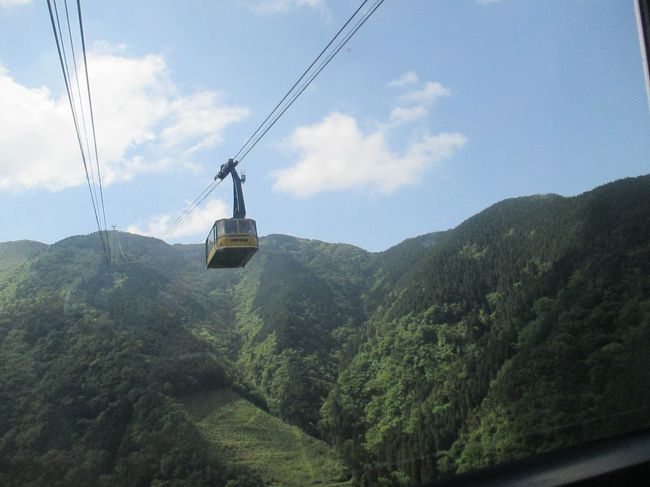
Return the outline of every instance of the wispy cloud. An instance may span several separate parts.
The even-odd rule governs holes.
[[[437,82],[428,81],[422,89],[403,94],[399,98],[400,101],[406,102],[427,103],[431,103],[441,97],[451,96],[450,90],[444,87],[444,86]]]
[[[246,108],[235,106],[225,106],[220,102],[218,93],[204,91],[185,97],[178,98],[169,104],[171,122],[160,131],[160,139],[167,148],[191,145],[188,150],[188,154],[200,149],[213,147],[223,141],[223,133],[226,127],[245,118],[249,112]]]
[[[326,0],[248,0],[247,3],[254,12],[263,15],[270,15],[287,12],[291,9],[301,7],[307,7],[315,9],[323,13],[327,13],[327,7]]]
[[[397,98],[397,102],[398,106],[391,111],[390,120],[390,124],[395,125],[400,125],[414,122],[425,118],[428,114],[431,107],[439,98],[451,96],[451,91],[440,83],[432,81],[427,81],[421,84],[416,73],[412,71],[408,71],[396,79],[389,82],[387,86],[393,88],[398,88],[401,93]]]
[[[388,82],[387,85],[391,87],[401,87],[413,84],[419,81],[417,74],[412,71],[410,71],[403,74],[396,79]]]
[[[162,56],[153,54],[134,59],[118,53],[124,48],[104,43],[97,52],[90,52],[88,59],[98,143],[103,181],[106,185],[131,179],[139,174],[167,170],[170,160],[190,162],[191,153],[219,144],[223,139],[223,132],[230,125],[244,119],[248,114],[248,108],[225,104],[220,93],[213,91],[200,91],[182,97],[174,85]],[[67,97],[62,95],[54,97],[47,87],[34,88],[23,85],[11,76],[7,69],[0,67],[0,190],[20,190],[30,188],[58,190],[83,184],[85,179]]]
[[[408,123],[424,118],[428,114],[428,110],[423,106],[415,106],[413,107],[399,107],[395,108],[391,111],[390,118],[390,122],[394,124],[399,124]]]
[[[367,134],[360,129],[356,120],[351,116],[335,112],[330,114],[321,123],[296,129],[287,141],[287,145],[299,154],[299,159],[294,165],[273,173],[275,190],[287,193],[298,198],[304,198],[323,192],[350,189],[364,190],[386,194],[393,192],[401,187],[419,181],[426,170],[449,158],[467,142],[466,136],[458,133],[442,133],[435,135],[424,135],[401,152],[391,149],[387,140],[386,127]]]
[[[31,3],[32,0],[0,0],[0,7],[7,7],[19,5],[23,5]]]
[[[219,198],[214,198],[209,200],[206,204],[193,210],[183,223],[178,226],[168,237],[170,240],[187,237],[199,237],[203,238],[208,229],[211,227],[215,220],[229,217],[230,209],[229,205]],[[153,216],[147,222],[138,221],[127,228],[127,232],[157,237],[163,233],[175,219],[179,215],[174,213],[166,213]]]

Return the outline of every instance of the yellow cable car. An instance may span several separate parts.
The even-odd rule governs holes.
[[[224,268],[243,267],[258,250],[258,241],[255,220],[242,218],[219,219],[214,224],[205,244],[207,268]]]
[[[223,164],[219,172],[214,179],[222,180],[230,174],[233,180],[234,195],[233,218],[216,220],[205,242],[206,264],[208,268],[233,268],[245,266],[258,249],[258,239],[255,220],[247,219],[241,183],[245,182],[245,175],[240,178],[235,169],[238,162],[230,158],[227,163]]]

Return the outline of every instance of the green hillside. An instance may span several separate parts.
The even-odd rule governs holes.
[[[650,175],[611,183],[574,198],[546,195],[510,199],[494,205],[451,230],[414,237],[384,252],[370,253],[356,247],[278,235],[262,238],[259,252],[244,270],[205,270],[202,245],[168,245],[160,240],[118,232],[108,232],[114,252],[112,267],[104,259],[97,235],[73,236],[50,246],[27,241],[0,243],[0,485],[265,485],[303,485],[349,481],[352,485],[411,485],[459,472],[649,425],[650,371],[650,204]]]
[[[371,483],[422,481],[649,425],[650,385],[648,348],[650,344],[650,206],[638,203],[650,201],[650,177],[615,182],[571,199],[552,195],[507,200],[487,209],[441,237],[426,257],[363,326],[366,339],[343,369],[323,408],[323,426],[331,442],[338,445],[360,477]]]
[[[47,247],[47,245],[42,243],[28,240],[19,240],[21,241],[7,242],[0,242],[0,272],[7,270],[36,255]]]
[[[342,463],[329,445],[305,434],[302,430],[294,426],[290,426],[254,405],[231,390],[218,390],[199,394],[185,399],[185,404],[208,442],[231,463],[248,468],[259,475],[268,485],[285,486],[301,486],[320,485],[327,486],[340,485],[346,478]]]
[[[269,333],[283,337],[282,347],[298,361],[307,349],[323,358],[313,366],[317,377],[305,377],[306,384],[328,374],[330,384],[335,380],[330,359],[314,337],[296,337],[281,318],[272,321],[277,308],[289,305],[300,286],[295,284],[297,276],[289,279],[292,291],[272,298],[273,286],[249,296],[247,275],[269,274],[277,259],[285,242],[301,248],[292,265],[305,267],[304,284],[316,278],[318,265],[331,271],[305,294],[321,306],[321,313],[309,323],[327,328],[329,315],[318,285],[330,285],[333,293],[341,293],[334,262],[345,262],[338,251],[366,253],[356,248],[271,236],[258,257],[258,269],[207,272],[202,263],[202,246],[170,246],[157,240],[112,231],[110,237],[116,253],[111,269],[102,257],[96,235],[73,237],[43,248],[38,255],[27,255],[8,271],[0,289],[0,485],[43,485],[47,479],[57,479],[55,485],[78,485],[93,482],[103,485],[163,485],[183,480],[195,485],[260,485],[263,478],[201,438],[201,429],[179,404],[178,400],[231,386],[264,409],[285,413],[277,404],[291,405],[289,378],[276,373],[274,395],[266,394],[244,359],[246,347]],[[329,457],[318,478],[341,481],[341,467],[335,457],[314,439],[307,451]],[[316,413],[328,390],[324,387],[308,406]],[[259,312],[270,324],[259,329],[254,326]],[[297,413],[291,419],[298,424],[302,419]]]

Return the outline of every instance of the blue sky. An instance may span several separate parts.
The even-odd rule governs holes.
[[[482,209],[505,198],[538,193],[574,195],[615,179],[650,173],[650,120],[632,1],[590,0],[388,0],[241,164],[248,177],[244,188],[249,217],[257,219],[260,234],[282,233],[381,250],[418,234],[451,228]],[[156,235],[210,182],[222,162],[232,156],[361,1],[353,0],[114,1],[82,3],[108,222],[121,229]],[[50,243],[74,234],[91,233],[95,226],[45,1],[0,0],[0,242],[26,238]],[[229,215],[233,190],[228,180],[197,210],[168,242],[202,242],[215,218]]]

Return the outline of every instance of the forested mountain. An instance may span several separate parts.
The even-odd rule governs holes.
[[[411,485],[470,469],[648,425],[650,385],[650,176],[618,181],[573,198],[548,195],[509,199],[487,209],[452,230],[415,237],[383,252],[371,253],[352,246],[274,235],[261,239],[260,250],[244,270],[205,271],[202,245],[168,245],[159,240],[109,231],[114,253],[112,266],[105,261],[96,235],[71,237],[50,246],[28,241],[0,243],[0,485],[175,485],[182,480],[194,485],[259,485],[273,481],[266,471],[244,461],[234,462],[228,444],[244,449],[247,442],[224,437],[238,432],[231,419],[207,411],[214,402],[224,411],[265,411],[332,445],[348,469],[336,467],[336,455],[324,446],[309,446],[330,459],[319,483],[345,481],[362,485]],[[231,409],[235,397],[244,397],[253,404]]]
[[[648,425],[648,408],[650,400],[650,233],[650,180],[649,176],[612,183],[572,199],[551,195],[507,200],[493,206],[441,236],[429,254],[363,325],[364,339],[351,360],[344,365],[322,411],[322,427],[351,461],[351,467],[371,482],[403,480],[416,483],[444,475]]]
[[[0,272],[10,269],[24,260],[36,255],[48,246],[46,244],[27,240],[20,240],[22,241],[5,242],[0,245]]]

